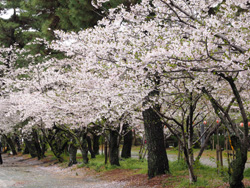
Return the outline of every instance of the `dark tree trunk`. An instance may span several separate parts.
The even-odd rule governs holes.
[[[231,136],[231,141],[235,151],[236,151],[236,159],[235,159],[230,163],[229,168],[229,178],[230,188],[243,188],[244,186],[243,182],[242,184],[244,170],[245,168],[245,164],[247,160],[247,147],[241,144],[239,138],[235,136]]]
[[[88,150],[87,137],[87,133],[82,133],[81,140],[81,151],[84,165],[85,164],[87,164],[89,159],[88,158]]]
[[[2,151],[2,143],[0,139],[0,164],[3,164],[2,155],[1,157]]]
[[[104,150],[105,160],[105,164],[107,164],[108,158],[108,144],[105,138],[105,144],[104,142],[105,146]]]
[[[20,140],[18,136],[15,136],[15,144],[16,142],[18,152],[22,151],[21,150],[21,147]]]
[[[190,99],[189,114],[189,115],[186,120],[186,129],[188,132],[188,138],[187,145],[188,149],[187,151],[189,152],[184,152],[189,171],[189,177],[190,183],[197,182],[197,177],[194,173],[193,164],[194,164],[193,147],[193,136],[194,132],[193,125],[193,117],[197,101],[195,101],[193,100],[193,96],[192,92],[190,92],[189,101]],[[202,145],[204,145],[204,135],[202,138],[203,140]],[[183,132],[183,137],[185,136]]]
[[[51,149],[51,150],[55,156],[58,160],[59,162],[63,162],[63,157],[61,156],[65,149],[69,140],[68,135],[63,131],[62,131],[56,127],[53,128],[55,129],[49,130],[48,131],[48,137],[46,137],[47,142],[49,145]],[[43,130],[43,134],[46,135],[44,131]]]
[[[68,166],[72,166],[73,164],[77,164],[77,158],[76,160],[77,150],[76,143],[75,139],[72,139],[70,144],[69,147],[69,162]]]
[[[131,156],[131,151],[133,138],[133,134],[132,130],[130,130],[125,134],[124,139],[124,140],[121,156],[123,158],[130,158]],[[124,128],[127,129],[127,127]]]
[[[30,154],[32,158],[37,157],[36,149],[33,143],[31,143],[33,142],[27,139],[24,139],[25,145],[28,149],[28,153]]]
[[[11,150],[13,155],[17,155],[17,153],[14,142],[12,141],[11,137],[5,135],[5,138]]]
[[[91,139],[88,135],[87,137],[88,149],[88,150],[90,153],[91,154],[91,158],[95,158],[95,154],[92,148],[92,144]]]
[[[118,135],[117,131],[110,130],[110,134],[109,151],[109,155],[110,159],[109,157],[110,163],[111,165],[115,165],[120,166],[119,161],[119,143],[118,138],[119,140],[119,133]]]
[[[165,174],[165,173],[169,172],[169,167],[168,160],[165,148],[164,141],[163,127],[160,118],[156,112],[151,108],[148,109],[144,111],[143,110],[144,125],[146,140],[148,148],[148,177],[151,178],[155,177],[157,175]]]
[[[47,150],[46,142],[44,136],[40,136],[40,140],[41,148],[42,156],[45,157],[45,153]]]
[[[29,150],[27,145],[25,141],[25,147],[22,154],[29,154]]]
[[[37,131],[33,129],[32,131],[32,135],[33,137],[32,141],[36,150],[36,152],[38,159],[40,159],[44,157],[42,153],[42,150],[40,146],[38,135]]]
[[[99,155],[99,139],[101,137],[94,134],[93,135],[93,148],[95,155]]]
[[[232,136],[231,141],[232,139],[232,144],[236,151],[236,159],[231,162],[229,169],[229,179],[230,187],[233,188],[239,188],[244,187],[244,184],[242,183],[243,175],[245,167],[245,164],[247,160],[248,146],[248,135],[249,131],[247,114],[244,108],[244,105],[239,92],[235,84],[235,79],[231,77],[225,79],[229,82],[229,83],[232,89],[240,110],[242,119],[243,119],[244,125],[244,133],[242,141],[242,143],[240,142],[240,138],[235,136]]]

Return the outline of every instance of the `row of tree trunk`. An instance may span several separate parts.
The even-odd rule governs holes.
[[[69,156],[69,166],[77,163],[77,150],[80,149],[82,155],[83,163],[87,164],[89,160],[88,157],[88,151],[91,155],[91,159],[96,157],[94,156],[99,154],[99,142],[100,136],[95,134],[89,134],[83,131],[75,131],[75,135],[70,134],[69,132],[64,130],[57,127],[52,128],[54,129],[44,131],[46,130],[39,131],[35,129],[32,130],[31,134],[29,138],[24,137],[23,142],[23,154],[29,154],[33,157],[38,157],[36,158],[41,159],[45,157],[45,153],[49,145],[51,150],[60,163],[63,159],[62,154],[66,151]],[[106,151],[106,155],[111,165],[119,165],[119,154],[120,136],[116,130],[110,130],[109,133],[109,139],[106,139],[106,147],[109,148],[108,153]],[[131,152],[133,136],[132,135],[132,130],[128,130],[124,137],[124,143],[121,155],[121,157],[126,158],[131,157]],[[7,150],[11,150],[13,155],[17,155],[17,149],[15,148],[21,149],[21,145],[17,136],[14,139],[13,136],[8,135],[4,135],[4,139],[8,148]]]

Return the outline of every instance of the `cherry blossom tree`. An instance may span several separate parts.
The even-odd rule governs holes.
[[[188,77],[192,80],[188,82],[188,87],[207,94],[211,100],[210,89],[214,92],[220,87],[221,83],[217,79],[224,79],[223,73],[229,74],[244,75],[245,70],[238,66],[242,65],[236,62],[247,62],[250,56],[242,46],[249,49],[248,39],[249,35],[245,26],[239,26],[240,22],[247,24],[246,19],[248,15],[248,11],[243,11],[247,5],[246,1],[239,4],[229,1],[224,2],[218,1],[208,1],[204,2],[192,1],[187,2],[181,1],[176,2],[170,1],[153,1],[150,5],[150,1],[142,1],[142,3],[131,7],[129,12],[121,6],[117,9],[111,10],[109,18],[102,20],[97,27],[75,34],[70,34],[58,32],[62,40],[53,44],[55,48],[66,52],[70,56],[74,56],[75,62],[82,62],[85,71],[93,73],[97,77],[107,78],[111,84],[107,93],[117,92],[110,94],[111,104],[114,104],[114,96],[122,96],[124,91],[124,85],[129,94],[126,102],[129,104],[139,104],[145,112],[152,107],[159,104],[160,98],[163,91],[168,89],[168,83],[172,76],[176,76],[181,80],[185,79],[176,73],[189,73]],[[71,45],[62,45],[64,40],[71,41]],[[242,41],[241,47],[233,41]],[[244,29],[242,36],[236,33]],[[150,116],[150,113],[144,116],[145,119]],[[134,109],[127,105],[127,110]],[[113,113],[110,113],[112,119],[115,117]],[[213,7],[220,7],[219,11]],[[237,37],[232,39],[227,36]],[[219,85],[212,85],[217,82]],[[96,96],[101,96],[101,92]],[[128,100],[133,103],[128,103]]]
[[[227,124],[233,138],[233,144],[237,150],[236,159],[231,164],[229,169],[230,187],[243,187],[243,173],[247,157],[248,139],[248,116],[246,111],[249,107],[248,103],[249,99],[247,93],[249,89],[249,51],[250,47],[249,24],[249,4],[247,0],[233,1],[209,0],[205,1],[191,0],[187,1],[157,0],[142,0],[140,4],[132,5],[128,10],[122,5],[115,9],[111,9],[108,17],[100,21],[96,27],[84,30],[78,33],[65,33],[57,30],[58,40],[53,42],[49,47],[63,52],[67,55],[68,59],[47,61],[40,65],[31,66],[25,70],[17,69],[16,73],[24,71],[32,79],[20,80],[14,80],[17,88],[22,87],[31,94],[38,94],[42,101],[41,108],[34,107],[30,108],[24,107],[23,116],[27,117],[31,115],[37,120],[42,119],[46,126],[52,126],[54,122],[71,125],[71,128],[82,126],[86,126],[95,121],[105,119],[104,127],[110,126],[121,130],[121,117],[126,113],[132,114],[132,124],[136,125],[137,119],[144,118],[144,128],[149,147],[148,164],[149,170],[148,174],[150,178],[168,171],[168,162],[163,140],[163,128],[161,117],[157,112],[161,112],[164,104],[173,101],[166,93],[176,92],[176,88],[172,88],[169,83],[177,80],[179,88],[183,81],[189,93],[205,94],[213,107],[215,112],[222,122]],[[236,106],[240,112],[238,117],[244,121],[244,131],[240,132],[235,123],[235,116],[231,115],[229,110],[232,105]],[[168,117],[172,115],[170,110],[163,114]],[[96,7],[107,1],[98,1]],[[172,97],[178,99],[178,94]],[[185,100],[190,96],[183,96]],[[35,101],[38,97],[33,97]]]
[[[167,85],[163,83],[167,81],[171,74],[176,73],[188,73],[192,80],[189,84],[190,88],[206,94],[214,107],[217,114],[225,121],[229,121],[234,133],[241,142],[241,154],[230,168],[235,170],[230,170],[230,185],[233,187],[243,186],[241,182],[244,166],[246,159],[248,130],[247,125],[247,118],[245,110],[247,104],[242,101],[243,90],[248,90],[248,76],[249,50],[249,25],[248,21],[249,15],[248,7],[249,5],[248,1],[233,2],[233,1],[170,1],[142,1],[142,3],[131,8],[128,13],[121,5],[119,10],[111,10],[109,19],[105,19],[99,23],[109,28],[110,33],[114,32],[109,41],[115,36],[115,45],[104,58],[105,53],[100,49],[99,59],[105,60],[122,66],[128,66],[129,62],[133,62],[134,67],[133,72],[141,86],[143,84],[139,82],[138,76],[142,80],[149,80],[151,74],[151,82],[147,82],[147,88],[154,88],[163,91]],[[225,83],[232,92],[227,98],[239,107],[241,116],[244,122],[245,131],[243,135],[237,130],[235,124],[229,116],[227,111],[224,111],[219,101],[214,97],[214,92],[218,96],[217,92]],[[125,39],[127,50],[125,53],[126,58],[121,57],[124,53],[124,48],[120,48],[117,42]],[[131,59],[130,53],[137,57],[137,61]],[[119,37],[120,32],[131,38],[124,37]],[[110,42],[105,49],[109,49]],[[120,28],[114,31],[116,26]],[[106,34],[105,37],[110,36],[110,34]],[[159,89],[158,85],[163,86]],[[101,43],[106,40],[100,40]],[[243,83],[245,88],[241,87]]]
[[[13,47],[5,48],[4,47],[0,48],[0,101],[0,112],[1,116],[0,125],[0,134],[2,135],[9,145],[14,155],[17,154],[15,146],[13,140],[12,141],[13,133],[17,131],[15,130],[19,127],[17,125],[19,122],[19,112],[14,111],[12,107],[12,102],[9,97],[9,93],[10,94],[12,89],[7,87],[9,84],[12,77],[12,71],[15,64],[14,64],[17,58],[17,55],[15,47],[11,46]]]

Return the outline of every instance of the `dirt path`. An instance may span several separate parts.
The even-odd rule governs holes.
[[[206,156],[203,155],[200,159],[201,164],[216,168],[217,166],[216,159],[212,157]],[[171,154],[167,153],[168,159],[170,161],[176,161],[178,156],[175,154]],[[223,158],[223,165],[226,167],[228,167],[228,161],[226,157],[224,155]],[[138,152],[132,152],[132,157],[135,158],[139,158]],[[250,160],[248,160],[245,166],[245,168],[250,168]],[[233,160],[231,156],[230,159],[231,160]]]
[[[200,159],[201,164],[206,165],[212,167],[217,167],[216,159],[211,157],[206,156],[202,156]],[[168,159],[171,161],[176,161],[177,159],[177,155],[172,154],[168,154]],[[228,161],[226,157],[223,157],[223,165],[226,167],[228,167]],[[245,168],[250,168],[250,162],[249,159],[246,163]],[[230,156],[230,160],[234,160],[231,158]]]
[[[50,166],[46,167],[45,164],[48,162],[39,161],[36,159],[25,159],[21,156],[9,156],[5,154],[3,156],[4,164],[0,166],[0,188],[11,188],[15,187],[34,188],[79,188],[99,188],[103,187],[114,188],[127,187],[125,182],[110,181],[106,181],[102,180],[92,173],[89,176],[87,170],[81,169],[74,170],[71,168],[62,169],[56,166]]]

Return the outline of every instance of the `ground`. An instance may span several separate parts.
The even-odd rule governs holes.
[[[42,160],[38,160],[35,158],[29,158],[29,156],[13,156],[5,154],[3,156],[4,164],[0,166],[0,187],[3,188],[21,187],[30,188],[55,188],[59,187],[68,188],[96,188],[105,187],[112,188],[125,187],[125,183],[122,182],[105,180],[99,177],[97,173],[86,168],[73,169],[76,167],[67,168],[61,167],[54,163],[57,161],[46,158]]]
[[[162,181],[167,178],[168,175],[161,176],[148,180],[146,174],[135,174],[135,170],[130,170],[116,169],[104,172],[98,173],[95,171],[88,168],[77,168],[77,166],[69,167],[63,167],[57,163],[54,159],[47,158],[40,160],[35,159],[37,158],[32,158],[28,155],[21,155],[15,156],[4,154],[3,155],[4,164],[0,168],[0,188],[5,187],[7,188],[14,187],[77,187],[96,188],[101,187],[118,188],[122,187],[141,188],[153,187],[158,188],[162,187]]]
[[[117,188],[127,187],[132,188],[150,188],[152,187],[157,188],[166,187],[175,188],[176,186],[180,187],[181,180],[188,179],[188,175],[183,175],[169,174],[155,177],[149,180],[148,179],[146,174],[138,174],[138,169],[117,169],[101,172],[96,172],[96,171],[86,167],[80,168],[76,165],[72,167],[67,167],[64,165],[57,163],[56,159],[48,157],[44,158],[46,159],[38,160],[27,155],[21,155],[15,156],[4,154],[3,156],[4,164],[0,166],[0,188],[4,187],[5,188],[19,187],[34,188],[32,187],[41,188],[50,187],[54,188],[59,187],[65,187],[98,188],[100,187]],[[230,186],[226,183],[219,183],[219,186],[212,186],[209,181],[208,186],[191,186],[194,187],[212,187],[225,188]],[[243,180],[246,187],[250,186],[250,182],[247,178]],[[182,187],[190,187],[186,185]]]

